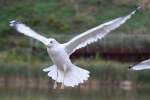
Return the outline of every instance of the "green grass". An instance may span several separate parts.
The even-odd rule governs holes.
[[[26,78],[30,77],[37,78],[44,77],[44,75],[46,76],[42,70],[42,68],[48,67],[49,66],[48,63],[42,64],[38,63],[34,64],[27,63],[29,64],[25,63],[21,63],[23,62],[17,63],[3,62],[2,64],[1,62],[0,69],[1,67],[0,73],[0,77],[5,77],[3,78],[7,77],[5,78],[10,77],[26,77]]]
[[[11,43],[15,43],[17,42],[16,46],[24,45],[30,42],[21,40],[26,37],[24,37],[19,34],[14,30],[10,28],[8,24],[10,20],[16,19],[20,20],[24,22],[39,32],[48,37],[57,37],[60,41],[64,41],[69,40],[70,36],[80,34],[78,33],[83,32],[88,29],[105,22],[110,20],[119,16],[122,16],[128,13],[134,9],[137,3],[136,1],[130,0],[126,1],[122,0],[115,4],[113,0],[90,0],[88,1],[84,0],[78,3],[79,7],[78,13],[75,11],[74,6],[75,5],[68,1],[70,0],[63,1],[55,0],[38,0],[34,1],[28,0],[23,0],[19,1],[17,0],[13,0],[13,3],[8,1],[3,3],[1,0],[0,20],[1,20],[0,27],[0,47],[3,48],[6,46],[2,45],[4,43],[10,47]],[[125,34],[148,34],[150,25],[149,20],[150,13],[147,9],[142,11],[138,11],[137,14],[124,25],[116,31],[113,33],[117,33],[119,34],[123,32]],[[126,5],[122,4],[122,2],[126,2]],[[110,44],[113,46],[115,43]],[[18,35],[20,38],[22,39],[18,39]]]

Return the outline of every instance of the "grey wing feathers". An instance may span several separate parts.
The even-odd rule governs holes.
[[[67,53],[70,55],[76,50],[86,46],[91,43],[94,42],[95,42],[99,39],[101,39],[105,36],[111,31],[117,28],[126,22],[136,11],[136,10],[132,12],[126,16],[120,17],[113,20],[105,23],[89,30],[83,33],[82,34],[75,37],[71,40],[68,42],[64,44],[63,44]]]
[[[44,44],[46,45],[47,39],[47,38],[41,35],[40,35],[33,30],[29,27],[22,23],[18,21],[16,21],[14,20],[10,22],[10,26],[13,27],[19,32],[25,35],[33,38],[40,41]]]

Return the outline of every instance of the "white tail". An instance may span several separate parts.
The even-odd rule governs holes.
[[[65,73],[62,71],[56,68],[58,67],[56,65],[52,65],[54,66],[51,66],[42,70],[45,72],[48,72],[48,76],[52,78],[52,79],[58,81],[56,82],[60,82],[62,83],[66,86],[70,86],[73,87],[79,85],[79,84],[85,82],[83,81],[88,80],[89,75],[89,71],[86,70],[78,67],[74,65],[72,66],[70,70]]]

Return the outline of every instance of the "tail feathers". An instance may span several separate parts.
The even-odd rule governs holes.
[[[72,86],[73,87],[79,85],[79,84],[84,82],[84,81],[88,80],[89,76],[89,71],[83,69],[76,66],[72,67],[72,68],[65,76],[64,85],[67,86]]]
[[[52,78],[52,79],[57,81],[58,82],[64,83],[65,86],[69,86],[73,87],[79,85],[79,84],[84,82],[84,81],[88,80],[89,76],[89,74],[90,72],[84,69],[78,67],[74,65],[72,66],[70,70],[65,73],[62,71],[56,68],[58,67],[56,65],[52,65],[54,66],[51,66],[42,70],[45,72],[48,72],[48,76]]]
[[[53,70],[54,68],[55,70],[55,65],[53,65],[47,68],[43,69],[44,72],[48,72]]]
[[[48,76],[52,78],[52,79],[57,81],[58,82],[63,82],[64,78],[64,73],[60,70],[58,70],[56,65],[52,65],[54,66],[51,66],[42,70],[45,72],[48,72]]]

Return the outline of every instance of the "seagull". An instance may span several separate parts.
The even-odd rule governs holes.
[[[26,25],[19,21],[15,20],[10,21],[10,26],[16,29],[18,32],[23,34],[27,36],[35,39],[40,41],[46,46],[48,54],[54,64],[55,65],[50,66],[47,68],[43,69],[43,71],[48,73],[48,77],[51,77],[54,81],[54,89],[58,88],[57,83],[61,83],[61,87],[59,88],[63,89],[65,85],[65,87],[74,87],[80,84],[86,82],[84,81],[88,80],[90,72],[73,64],[70,59],[70,55],[76,51],[77,50],[86,46],[103,38],[109,33],[114,30],[118,28],[123,24],[129,19],[130,19],[133,14],[135,14],[136,10],[134,10],[129,14],[125,16],[119,17],[103,24],[97,26],[84,32],[77,36],[73,38],[69,41],[65,43],[60,43],[53,38],[47,38],[39,34]]]
[[[150,69],[150,59],[146,60],[145,60],[137,64],[131,65],[129,66],[129,70],[143,70]]]

